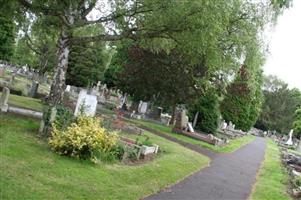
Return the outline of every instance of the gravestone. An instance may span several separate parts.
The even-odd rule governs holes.
[[[228,126],[227,127],[228,130],[234,130],[234,124],[230,121]]]
[[[183,111],[182,109],[178,111],[176,117],[176,121],[175,128],[183,130],[184,129],[187,127],[188,120],[187,119],[186,112],[183,108]]]
[[[31,86],[30,87],[28,91],[29,91],[28,94],[29,97],[35,97],[38,91],[39,83],[37,81],[33,81]]]
[[[153,112],[153,118],[156,119],[160,119],[163,109],[162,107],[156,107]]]
[[[81,90],[79,94],[78,98],[74,115],[76,116],[80,114],[81,114],[82,111],[84,115],[90,116],[95,116],[97,107],[97,96],[93,95],[87,94],[87,90]]]
[[[194,117],[193,124],[192,122],[192,127],[195,127],[197,123],[198,119],[199,112],[197,112]]]
[[[70,92],[71,88],[71,86],[69,85],[67,85],[65,91],[66,92]]]
[[[285,144],[287,145],[291,145],[289,146],[293,145],[292,137],[293,133],[293,129],[291,129],[289,133],[289,138]]]
[[[0,67],[0,77],[4,77],[5,73],[5,71],[4,67]]]
[[[171,116],[167,114],[161,114],[160,120],[161,118],[161,123],[165,125],[169,125],[171,118]]]
[[[188,131],[194,133],[194,129],[193,128],[192,123],[189,122],[187,123],[188,127]]]
[[[140,112],[141,106],[143,101],[140,101],[138,105],[137,111]]]
[[[138,112],[142,114],[145,114],[147,110],[148,104],[149,103],[141,101],[140,106],[138,108]]]
[[[10,92],[9,88],[5,87],[4,87],[2,91],[2,94],[0,100],[0,111],[5,112],[9,111],[8,110],[8,101]]]

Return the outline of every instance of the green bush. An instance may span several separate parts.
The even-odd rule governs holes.
[[[189,113],[191,120],[193,120],[194,114],[198,112],[199,112],[197,123],[195,128],[202,131],[207,132],[205,133],[215,134],[218,127],[220,115],[219,104],[219,100],[218,96],[215,91],[212,89],[207,91],[204,95],[199,98],[194,105],[190,106]]]
[[[73,112],[70,108],[66,107],[65,107],[62,105],[61,105],[57,107],[57,114],[54,124],[55,122],[55,127],[60,130],[66,130],[75,120],[75,116],[74,118]]]
[[[70,126],[65,129],[58,129],[54,123],[51,137],[49,143],[52,149],[60,154],[83,159],[89,159],[94,162],[98,162],[102,160],[112,160],[113,157],[117,157],[116,152],[118,137],[115,132],[110,132],[106,129],[101,126],[101,120],[98,118],[89,117],[85,116],[79,116],[76,121],[70,124]]]

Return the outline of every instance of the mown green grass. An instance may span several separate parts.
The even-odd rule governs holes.
[[[254,136],[250,135],[231,140],[230,140],[229,144],[228,144],[224,146],[215,146],[202,141],[197,140],[193,138],[187,137],[187,136],[175,133],[172,132],[172,128],[170,127],[154,123],[148,121],[136,120],[131,120],[132,122],[140,124],[156,130],[169,135],[178,139],[185,142],[198,145],[202,147],[206,148],[215,152],[222,153],[229,153],[234,151],[238,149],[244,145],[254,140],[255,138]]]
[[[282,200],[291,199],[287,192],[288,174],[284,170],[283,165],[282,167],[280,156],[280,152],[277,146],[273,141],[269,140],[267,143],[267,147],[264,160],[258,175],[257,180],[252,193],[249,199],[254,200]]]
[[[134,200],[153,193],[165,187],[208,165],[210,159],[176,144],[146,132],[154,143],[159,144],[163,151],[156,159],[148,163],[136,166],[127,166],[119,163],[111,164],[102,164],[96,165],[86,161],[82,161],[58,155],[55,153],[51,152],[46,142],[41,140],[36,137],[38,126],[38,122],[33,120],[6,115],[0,115],[0,144],[1,148],[0,165],[0,199],[107,199],[127,199]]]
[[[19,107],[21,108],[25,108],[37,111],[42,111],[43,109],[43,105],[41,101],[41,100],[33,98],[21,96],[10,94],[8,102],[9,105]],[[1,91],[0,93],[0,97],[2,95]]]

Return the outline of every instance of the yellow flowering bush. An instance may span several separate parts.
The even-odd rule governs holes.
[[[76,157],[95,160],[95,157],[100,153],[108,153],[116,148],[118,140],[118,135],[114,132],[109,132],[108,130],[101,126],[102,122],[101,118],[96,118],[84,116],[79,116],[76,121],[70,125],[67,129],[63,130],[58,129],[54,124],[52,133],[52,137],[50,138],[49,143],[52,149],[57,152],[61,154]]]

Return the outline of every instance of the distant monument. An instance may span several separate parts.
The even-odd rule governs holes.
[[[291,129],[289,133],[289,138],[287,142],[284,144],[289,145],[291,145],[289,146],[293,145],[292,134],[293,136],[293,129]]]

